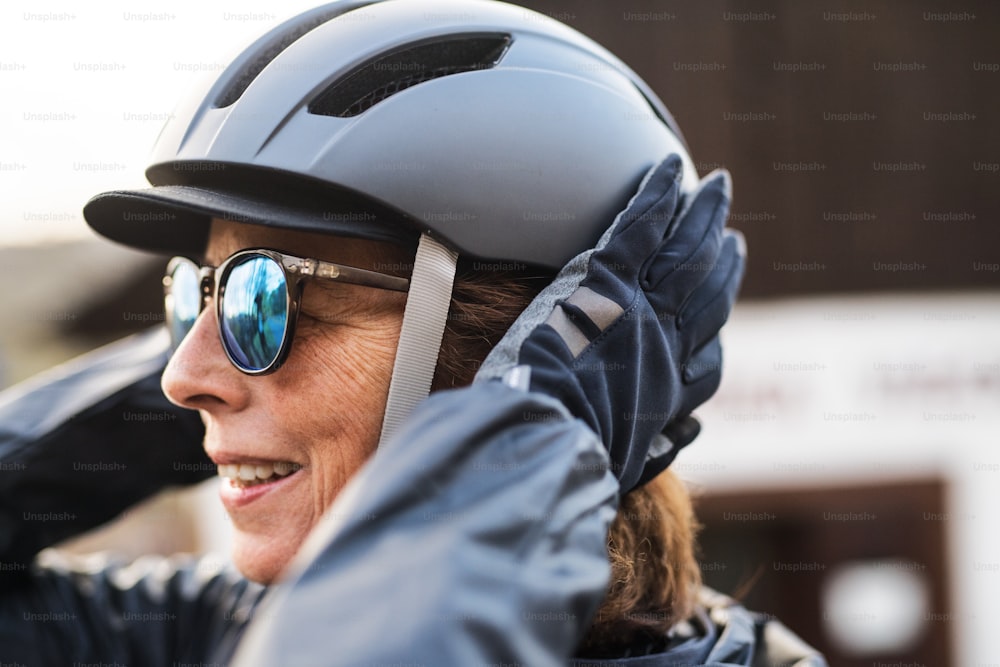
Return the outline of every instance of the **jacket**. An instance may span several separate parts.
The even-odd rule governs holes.
[[[675,628],[656,652],[611,660],[573,659],[573,651],[603,597],[609,573],[605,540],[617,504],[617,485],[608,469],[607,454],[595,436],[554,400],[492,382],[431,396],[354,477],[308,539],[282,582],[268,589],[248,581],[215,557],[148,557],[126,565],[101,557],[71,561],[45,548],[106,521],[166,485],[197,482],[215,471],[200,449],[201,427],[196,415],[167,404],[157,384],[168,351],[162,331],[108,347],[3,394],[0,409],[0,662],[28,665],[84,664],[159,665],[486,665],[491,664],[659,667],[669,665],[825,666],[823,659],[775,620],[749,612],[728,598],[706,591],[695,617]],[[111,462],[107,476],[79,474],[81,467]]]

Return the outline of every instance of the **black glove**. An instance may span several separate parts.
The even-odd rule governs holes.
[[[574,258],[529,306],[487,358],[476,380],[506,376],[510,382],[556,397],[600,436],[610,454],[612,469],[625,492],[653,477],[669,465],[680,448],[697,436],[697,424],[687,416],[716,391],[721,379],[721,350],[717,334],[728,317],[741,282],[746,251],[740,234],[723,228],[729,208],[731,186],[727,172],[719,171],[704,178],[684,209],[678,206],[682,161],[673,154],[647,174],[635,196],[594,248]],[[528,366],[527,383],[516,378]],[[666,429],[673,443],[658,437]]]
[[[39,550],[104,523],[134,504],[169,485],[194,483],[215,474],[215,467],[202,451],[203,426],[197,412],[171,405],[160,390],[160,376],[169,356],[169,338],[163,329],[131,337],[91,353],[0,393],[0,560],[26,565]],[[16,567],[1,574],[22,573],[24,569]]]

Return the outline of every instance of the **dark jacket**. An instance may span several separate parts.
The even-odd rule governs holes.
[[[89,663],[140,665],[408,665],[690,665],[825,665],[821,658],[776,621],[751,613],[724,597],[706,591],[696,617],[675,628],[656,653],[598,662],[570,657],[602,597],[609,576],[604,539],[617,502],[617,485],[607,468],[607,455],[593,434],[551,399],[492,383],[432,396],[353,479],[304,546],[285,581],[267,592],[213,559],[147,557],[129,565],[98,561],[70,562],[43,548],[104,522],[166,485],[192,483],[215,472],[200,449],[201,425],[196,415],[168,405],[157,382],[166,355],[163,336],[154,334],[108,348],[0,396],[0,662],[30,665]]]

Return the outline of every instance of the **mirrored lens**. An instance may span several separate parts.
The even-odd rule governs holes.
[[[245,370],[255,371],[264,369],[274,362],[280,352],[285,333],[287,318],[287,296],[286,283],[283,270],[273,259],[260,255],[252,255],[230,269],[226,278],[221,307],[221,325],[224,343],[233,360]]]
[[[193,326],[200,311],[200,296],[199,273],[194,264],[188,261],[183,261],[176,264],[171,274],[171,280],[169,290],[166,295],[165,304],[166,311],[169,315],[171,338],[174,346],[177,347]]]

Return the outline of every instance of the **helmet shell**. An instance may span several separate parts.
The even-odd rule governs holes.
[[[174,252],[203,245],[209,219],[214,215],[259,224],[407,242],[426,231],[468,255],[558,268],[594,243],[626,203],[647,170],[672,152],[683,156],[687,188],[696,182],[695,168],[667,111],[637,75],[595,42],[551,18],[520,7],[486,0],[387,1],[374,3],[336,2],[310,11],[272,30],[242,53],[214,82],[190,95],[168,121],[157,142],[147,174],[152,190],[104,193],[89,202],[84,213],[92,227],[111,238],[148,249]],[[323,108],[326,99],[369,94],[368,102],[351,110]]]

